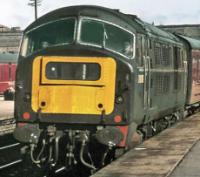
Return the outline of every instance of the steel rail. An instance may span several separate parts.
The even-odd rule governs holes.
[[[4,150],[7,149],[21,145],[19,144],[21,143],[17,143],[9,145],[1,147],[0,146],[0,150]]]
[[[20,159],[15,161],[14,161],[10,163],[0,166],[0,170],[7,168],[20,163],[22,162],[22,159]]]

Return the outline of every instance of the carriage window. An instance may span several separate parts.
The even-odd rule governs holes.
[[[81,27],[80,42],[89,45],[93,45],[106,48],[107,49],[121,54],[129,58],[132,58],[134,53],[133,48],[134,50],[134,37],[132,33],[128,32],[125,30],[113,25],[109,24],[105,22],[102,22],[89,19],[83,19],[81,23]]]
[[[74,39],[75,19],[73,18],[69,18],[71,19],[67,19],[50,23],[49,23],[38,28],[34,30],[27,33],[24,40],[24,44],[23,46],[25,49],[22,48],[22,55],[28,55],[38,50],[40,50],[46,48],[50,46],[61,44],[65,44],[72,43]]]

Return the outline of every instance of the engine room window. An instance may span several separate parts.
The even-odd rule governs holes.
[[[36,51],[46,48],[50,46],[61,44],[65,44],[72,43],[74,40],[75,20],[74,18],[69,18],[71,19],[67,19],[59,21],[49,23],[38,28],[34,30],[29,32],[25,35],[25,39],[23,47],[26,49],[26,53],[22,48],[22,55],[28,55]]]
[[[156,66],[161,65],[161,49],[160,44],[156,43],[154,50],[155,60],[155,64]]]
[[[165,45],[162,45],[162,56],[161,60],[162,58],[161,64],[165,66],[170,66],[171,62],[171,58],[170,54],[171,50],[170,52],[170,47]]]
[[[182,62],[183,62],[181,54],[181,49],[177,47],[174,47],[174,54],[173,52],[174,56],[174,69],[178,69],[182,67]]]
[[[91,81],[95,81],[100,79],[100,75],[101,69],[100,65],[96,63],[87,63],[63,62],[49,62],[46,66],[46,75],[47,79],[56,80],[82,80]]]
[[[83,19],[81,22],[81,27],[80,42],[85,44],[88,45],[92,45],[101,47],[120,54],[129,58],[133,58],[134,54],[134,35],[131,33],[114,25],[106,23],[106,22],[94,20],[92,19]]]

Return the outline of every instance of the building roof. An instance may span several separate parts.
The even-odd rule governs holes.
[[[13,63],[17,63],[17,59],[18,55],[17,54],[5,53],[0,53],[0,63],[10,63],[8,62]]]
[[[179,28],[192,27],[200,27],[200,24],[183,24],[179,25],[160,25],[157,27],[166,28]]]
[[[3,32],[11,30],[9,28],[5,26],[0,24],[0,32]]]
[[[10,28],[6,26],[0,24],[0,33],[4,33],[9,32],[10,33],[14,33],[19,32],[17,33],[22,33],[22,32],[20,28],[21,27],[15,27],[17,26],[13,27]]]

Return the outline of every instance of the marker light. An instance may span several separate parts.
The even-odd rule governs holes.
[[[114,117],[114,121],[117,123],[118,123],[122,121],[122,117],[119,115],[117,115]]]
[[[30,119],[30,113],[26,112],[24,112],[23,115],[23,119],[28,120]]]

